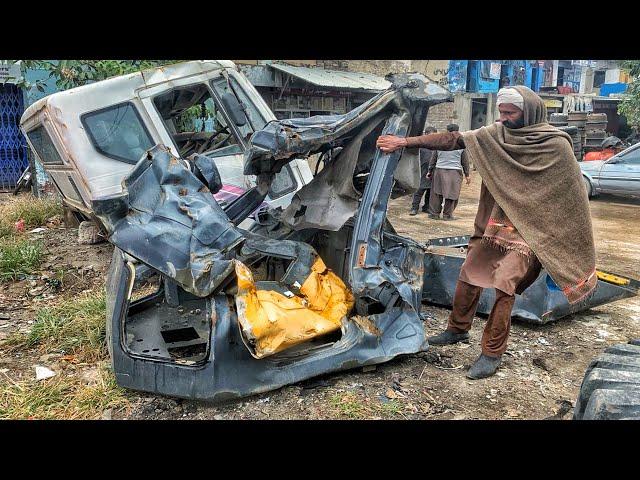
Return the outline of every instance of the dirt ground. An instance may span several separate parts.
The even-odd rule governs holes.
[[[223,405],[214,405],[131,392],[130,397],[132,408],[125,412],[113,412],[112,418],[151,419],[544,419],[570,419],[583,375],[588,363],[608,346],[640,337],[640,296],[592,309],[541,327],[514,321],[508,349],[497,375],[484,380],[470,381],[464,375],[466,369],[480,353],[479,343],[485,319],[477,318],[472,329],[470,343],[443,347],[434,346],[426,353],[401,357],[366,372],[359,370],[337,373]],[[54,225],[40,235],[46,246],[47,257],[40,271],[29,279],[0,285],[0,341],[14,331],[29,331],[37,307],[102,285],[113,248],[107,243],[91,246],[77,245],[75,230]],[[627,200],[611,196],[603,196],[590,201],[599,269],[635,278],[640,278],[640,200]],[[423,242],[429,238],[468,233],[472,231],[479,190],[479,177],[475,174],[471,186],[464,185],[454,221],[447,222],[428,219],[426,215],[408,216],[410,197],[392,200],[388,216],[399,233]],[[0,353],[0,369],[13,379],[33,376],[33,364],[50,365],[55,359],[41,359],[34,350],[10,355]],[[422,306],[427,318],[425,326],[429,336],[445,328],[448,313],[445,309]],[[61,288],[46,280],[62,272],[64,276]]]

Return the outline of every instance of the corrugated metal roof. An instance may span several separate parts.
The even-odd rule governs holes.
[[[269,64],[270,67],[294,76],[304,81],[319,86],[346,89],[377,91],[387,90],[392,84],[381,77],[371,74],[355,72],[347,72],[317,68],[301,67],[279,64]]]

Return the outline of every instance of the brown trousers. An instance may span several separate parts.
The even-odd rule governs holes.
[[[444,210],[442,206],[443,200],[443,196],[436,194],[432,190],[430,195],[429,204],[429,213],[434,215],[438,215],[442,212],[444,216],[452,216],[453,213],[457,205],[458,200],[444,199]]]
[[[511,313],[516,297],[495,288],[496,298],[483,332],[481,345],[483,354],[492,357],[498,357],[506,351],[511,322]],[[450,315],[447,329],[456,333],[469,332],[483,288],[458,280],[453,301],[453,308]]]

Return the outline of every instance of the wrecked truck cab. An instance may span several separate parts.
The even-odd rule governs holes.
[[[37,101],[26,109],[21,119],[21,128],[32,151],[43,166],[66,207],[84,219],[101,222],[92,212],[92,201],[121,193],[123,180],[150,148],[156,145],[165,145],[173,155],[186,161],[197,154],[204,158],[191,167],[203,177],[208,173],[207,163],[214,162],[223,184],[214,196],[223,206],[255,185],[255,178],[243,174],[243,155],[249,144],[249,136],[276,118],[259,94],[231,61],[192,61],[124,75],[55,93]],[[288,205],[293,193],[311,180],[312,176],[306,161],[294,161],[280,172],[270,187],[263,205]]]
[[[172,151],[159,145],[150,149],[123,181],[122,192],[92,201],[92,210],[109,232],[109,241],[116,246],[107,282],[108,340],[116,381],[123,387],[181,397],[217,401],[260,393],[326,373],[385,362],[401,354],[417,353],[428,347],[420,314],[425,247],[395,233],[385,214],[394,185],[409,189],[417,187],[419,167],[417,152],[408,150],[384,154],[374,146],[379,134],[416,135],[423,129],[429,107],[450,99],[448,92],[418,74],[394,75],[391,88],[347,114],[270,122],[253,134],[244,155],[244,175],[255,175],[256,185],[223,207],[214,198],[209,186]],[[324,165],[312,181],[295,193],[289,205],[261,210],[250,228],[240,228],[243,221],[264,198],[277,175],[293,161],[320,152]]]

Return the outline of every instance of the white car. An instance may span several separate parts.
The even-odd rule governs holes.
[[[256,184],[255,179],[243,173],[243,156],[251,135],[276,118],[260,95],[231,61],[190,61],[116,77],[52,94],[32,104],[21,117],[21,128],[32,150],[44,167],[62,197],[63,205],[92,219],[92,201],[122,193],[121,183],[148,149],[163,143],[176,157],[185,158],[196,152],[212,159],[221,175],[223,187],[214,197],[222,206]],[[307,161],[298,160],[286,165],[275,177],[265,201],[273,207],[289,205],[293,194],[313,178]]]

